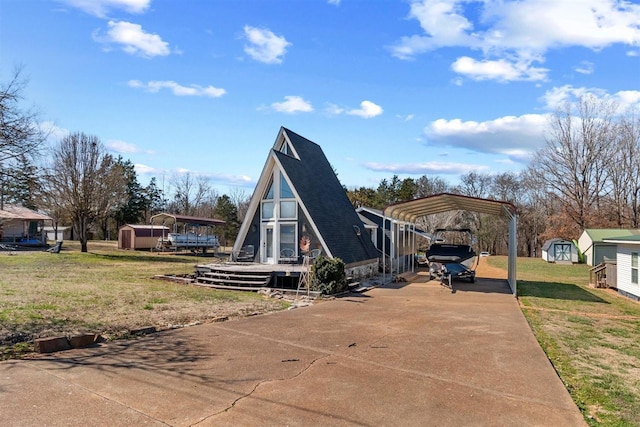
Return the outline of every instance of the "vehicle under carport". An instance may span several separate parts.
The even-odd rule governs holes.
[[[458,210],[475,212],[498,216],[505,218],[509,221],[508,256],[508,284],[515,297],[517,293],[516,272],[517,246],[517,208],[512,204],[507,202],[448,193],[442,193],[434,195],[389,205],[383,211],[383,229],[385,221],[390,221],[391,226],[390,237],[400,236],[399,231],[407,227],[415,229],[417,220],[424,216],[451,211]],[[392,260],[400,254],[383,254],[383,258],[389,256]],[[409,267],[415,270],[415,263]]]

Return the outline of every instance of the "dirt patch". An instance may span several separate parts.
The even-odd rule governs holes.
[[[476,269],[476,277],[480,278],[497,279],[507,279],[507,271],[501,268],[491,266],[488,264],[487,257],[480,257],[478,265]]]

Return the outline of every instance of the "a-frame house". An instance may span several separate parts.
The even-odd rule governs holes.
[[[253,254],[251,261],[264,264],[274,264],[300,262],[304,254],[315,249],[325,256],[339,258],[346,264],[346,270],[358,270],[359,275],[377,273],[379,254],[358,215],[349,200],[333,169],[319,145],[281,126],[274,144],[269,154],[251,199],[248,210],[234,245],[233,251]],[[248,247],[256,249],[247,251],[241,250]]]

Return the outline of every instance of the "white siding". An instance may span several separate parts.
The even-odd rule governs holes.
[[[621,291],[640,297],[640,284],[631,284],[631,253],[633,252],[640,253],[640,245],[630,245],[618,244],[617,259],[617,288]]]
[[[578,247],[585,256],[587,265],[593,265],[592,254],[592,245],[593,243],[588,233],[585,230],[581,235],[578,240]]]

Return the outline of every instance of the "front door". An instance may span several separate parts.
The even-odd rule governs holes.
[[[555,252],[554,256],[556,261],[571,261],[571,245],[569,244],[556,244],[555,247]]]
[[[122,240],[121,245],[122,243],[122,249],[131,249],[132,245],[131,244],[131,230],[122,230]]]
[[[274,236],[274,224],[263,224],[262,228],[261,239],[261,263],[273,264],[275,263],[274,250],[275,241]]]

